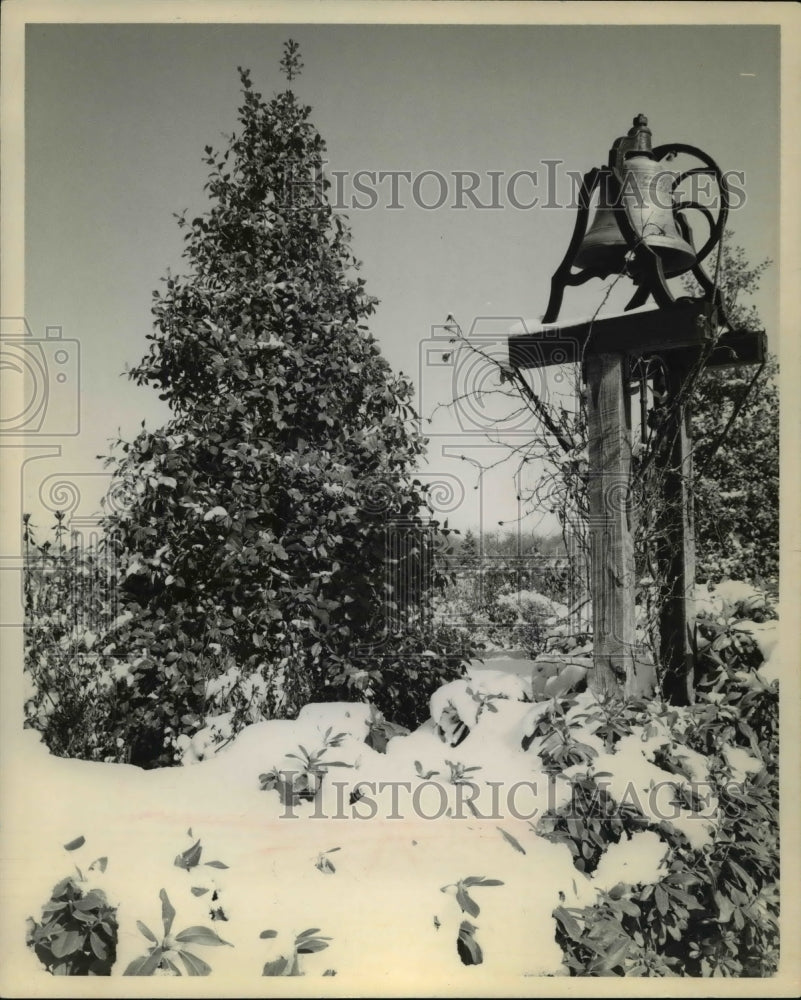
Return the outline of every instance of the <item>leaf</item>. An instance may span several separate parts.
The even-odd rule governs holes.
[[[487,886],[495,886],[504,885],[503,881],[496,879],[489,879],[483,876],[470,876],[462,880],[461,879],[461,884],[467,887],[480,885]]]
[[[202,851],[201,841],[197,840],[190,848],[175,857],[174,865],[188,871],[199,864]]]
[[[477,917],[480,911],[480,907],[469,895],[461,883],[457,886],[456,899],[462,911],[468,913],[470,916]]]
[[[193,886],[191,889],[192,894],[197,897],[201,896],[209,892],[209,888]]]
[[[328,947],[328,940],[321,938],[309,938],[297,945],[297,952],[300,954],[305,954],[318,952],[323,950]]]
[[[108,862],[108,858],[104,856],[97,859],[89,866],[89,870],[94,870],[96,866],[103,874],[106,870]]]
[[[483,963],[483,954],[481,949],[473,935],[475,927],[467,921],[463,921],[460,927],[457,940],[457,951],[463,964],[468,965],[479,965]]]
[[[277,937],[277,931],[275,930],[269,929],[261,931],[259,937],[262,939],[272,939]]]
[[[582,928],[578,921],[563,907],[559,906],[553,911],[553,915],[560,923],[569,937],[575,941],[580,941],[582,936]]]
[[[734,874],[738,876],[744,886],[748,889],[752,889],[754,886],[754,882],[750,875],[736,862],[729,858],[728,857],[726,862]]]
[[[83,935],[76,931],[71,930],[57,935],[52,939],[50,947],[53,955],[57,958],[62,958],[75,952],[81,949],[83,945]]]
[[[220,938],[212,929],[201,926],[192,926],[175,935],[175,940],[182,943],[190,943],[214,946],[229,945],[229,943]]]
[[[638,918],[641,916],[641,912],[638,906],[630,900],[622,898],[617,901],[617,907],[623,911],[626,915]]]
[[[503,837],[515,850],[524,855],[527,853],[515,837],[499,827],[496,827]]]
[[[73,851],[79,848],[85,844],[85,837],[81,835],[66,844],[63,845],[64,849],[68,851]]]
[[[206,976],[210,974],[212,970],[210,966],[203,960],[192,953],[181,949],[178,954],[184,965],[189,976]]]
[[[306,937],[312,936],[320,932],[320,928],[310,928],[303,931],[296,936],[296,942]]]
[[[158,940],[155,934],[141,921],[137,919],[136,924],[141,933],[149,940],[155,943],[158,943]]]
[[[175,911],[172,906],[165,890],[161,889],[159,894],[162,904],[162,918],[165,936],[169,934],[175,917]]]
[[[157,947],[148,954],[135,959],[128,965],[123,974],[125,976],[151,976],[158,966],[164,951],[161,947]]]
[[[282,956],[277,959],[266,963],[263,968],[262,976],[283,976],[285,973],[288,965],[288,961],[286,957]]]
[[[657,884],[654,888],[654,896],[657,908],[663,916],[667,914],[669,910],[669,897],[663,888]]]
[[[605,957],[605,965],[610,970],[621,964],[628,950],[631,943],[629,939],[622,939],[619,944],[610,951]]]
[[[97,910],[106,905],[106,900],[105,895],[98,890],[90,890],[82,899],[74,901],[74,909],[85,912]]]
[[[719,891],[714,891],[714,899],[718,906],[719,913],[718,918],[721,923],[728,923],[734,912],[734,908],[730,900]]]
[[[206,866],[211,867],[218,869],[228,869],[229,866],[220,861],[217,860],[204,863]]]
[[[108,957],[108,948],[106,944],[98,934],[93,929],[90,933],[90,947],[97,958],[103,960]]]

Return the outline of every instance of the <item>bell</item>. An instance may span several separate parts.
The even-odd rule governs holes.
[[[676,176],[653,159],[650,150],[650,133],[644,116],[637,117],[627,139],[618,140],[612,151],[611,160],[618,154],[620,192],[615,205],[607,187],[602,187],[600,200],[592,225],[585,235],[575,259],[576,266],[609,274],[622,272],[629,248],[617,221],[616,213],[626,211],[637,237],[659,256],[665,276],[669,277],[687,271],[697,260],[692,246],[681,236],[676,224],[672,188]],[[623,144],[633,150],[623,157]]]

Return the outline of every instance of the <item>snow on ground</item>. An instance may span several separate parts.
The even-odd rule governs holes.
[[[326,951],[300,957],[308,976],[335,970],[332,993],[362,981],[388,991],[445,983],[450,991],[492,989],[530,975],[564,975],[552,912],[557,905],[590,905],[599,890],[619,882],[659,880],[666,846],[656,833],[647,831],[607,850],[593,879],[575,870],[567,847],[537,836],[533,826],[544,811],[570,802],[570,782],[544,773],[536,740],[526,752],[520,744],[552,702],[530,702],[524,681],[510,672],[473,671],[468,679],[445,686],[432,697],[432,719],[410,735],[393,738],[382,755],[364,743],[370,713],[366,705],[308,705],[297,720],[255,723],[211,756],[186,753],[184,767],[146,771],[135,767],[53,758],[30,729],[21,735],[17,757],[6,762],[8,800],[26,805],[7,816],[7,834],[16,851],[4,860],[4,940],[20,942],[9,963],[27,984],[47,974],[23,941],[26,917],[38,919],[54,885],[79,866],[89,879],[83,888],[102,887],[119,910],[118,974],[148,946],[135,921],[161,934],[159,891],[164,888],[177,912],[175,930],[198,924],[211,926],[234,947],[195,949],[212,966],[212,980],[247,982],[257,992],[263,963],[285,951],[295,934],[313,926],[332,939]],[[657,725],[621,740],[617,753],[607,753],[601,740],[587,732],[580,738],[601,754],[592,766],[611,773],[606,785],[620,802],[632,787],[655,817],[651,782],[683,782],[652,763],[653,753],[669,741],[669,733]],[[312,752],[322,749],[326,734],[346,734],[321,759],[341,762],[328,773],[317,801],[284,806],[276,789],[261,791],[259,776],[274,768],[296,770],[300,743]],[[475,925],[485,964],[466,968],[457,956],[456,941],[460,922],[467,917]],[[469,918],[457,904],[454,884],[470,875],[502,880],[503,884],[470,889],[481,914]],[[466,731],[455,747],[437,723],[453,703]],[[701,844],[709,836],[709,826],[683,809],[674,822]],[[201,864],[187,871],[175,866],[174,859],[200,838]],[[106,873],[88,870],[94,858],[108,857]],[[705,775],[702,757],[688,762],[691,775]],[[87,843],[70,853],[62,846],[82,834]],[[584,693],[572,713],[587,709],[593,697]],[[210,907],[221,907],[226,920],[210,921]],[[279,932],[273,941],[258,938],[265,928]]]

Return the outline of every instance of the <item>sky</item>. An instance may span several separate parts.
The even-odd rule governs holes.
[[[448,314],[499,351],[516,319],[536,320],[545,311],[551,275],[563,257],[575,222],[572,209],[547,207],[546,160],[561,160],[558,191],[569,191],[564,170],[584,171],[604,163],[612,142],[640,111],[648,116],[655,144],[678,141],[700,146],[726,170],[743,172],[744,203],[730,217],[736,240],[754,261],[779,257],[779,32],[777,26],[438,25],[28,24],[25,48],[25,317],[35,338],[58,326],[71,359],[80,352],[79,433],[58,438],[62,455],[27,464],[23,482],[23,506],[44,522],[43,497],[52,508],[57,484],[68,479],[82,494],[75,516],[95,513],[107,479],[96,456],[107,453],[112,437],[132,438],[143,420],[156,427],[168,416],[163,404],[120,374],[143,356],[151,327],[150,298],[169,266],[180,271],[181,236],[172,213],[203,208],[204,145],[222,148],[235,128],[239,94],[238,65],[249,67],[255,88],[268,96],[285,85],[278,67],[283,41],[298,40],[305,67],[294,87],[327,143],[330,171],[344,171],[342,193],[368,292],[381,301],[370,327],[392,367],[413,377],[423,415],[450,398],[464,372],[431,363]],[[518,514],[510,465],[479,480],[477,463],[490,464],[503,455],[485,438],[486,414],[450,412],[436,417],[424,477],[444,483],[442,511],[454,526],[490,529]],[[374,184],[379,203],[368,209],[353,205],[352,177],[359,171],[411,171],[419,201],[435,205],[441,191],[433,170],[445,178],[447,196],[442,207],[422,207],[402,178],[394,208],[387,182]],[[778,266],[771,268],[756,300],[773,348],[778,350]],[[604,285],[594,281],[566,293],[563,317],[586,318],[603,300]],[[482,209],[459,197],[453,172],[470,171],[479,176],[478,201],[491,205],[491,171],[500,178],[496,207]],[[50,404],[48,432],[71,429],[74,379],[69,378],[58,407]],[[540,512],[523,523],[526,528],[552,531],[553,523]],[[509,191],[509,180],[517,171],[537,171],[537,182],[522,174]],[[517,425],[518,438],[539,429]]]

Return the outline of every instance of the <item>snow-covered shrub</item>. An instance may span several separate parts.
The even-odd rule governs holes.
[[[620,805],[602,785],[597,784],[590,772],[576,775],[571,779],[571,799],[567,805],[558,810],[548,811],[540,821],[538,832],[552,841],[565,844],[571,852],[576,868],[588,875],[594,872],[610,844],[617,844],[626,833],[630,834],[643,830],[648,822],[633,805]]]
[[[25,725],[41,732],[48,747],[55,755],[83,757],[92,760],[119,760],[117,705],[132,684],[130,661],[118,654],[114,640],[128,619],[117,613],[115,568],[102,548],[86,547],[74,538],[68,544],[64,512],[56,512],[52,540],[38,542],[28,514],[23,518],[24,568],[24,627]]]
[[[522,678],[502,671],[477,669],[471,666],[465,679],[456,680],[442,686],[433,693],[430,700],[430,713],[440,737],[451,746],[457,746],[475,726],[484,711],[498,711],[493,703],[496,699],[530,701],[530,685]]]
[[[389,740],[396,736],[408,735],[409,731],[406,727],[388,721],[383,716],[372,704],[368,720],[368,733],[365,739],[366,745],[380,753],[385,753]]]
[[[455,626],[433,625],[422,634],[397,636],[393,637],[391,653],[378,653],[365,658],[364,670],[347,675],[346,682],[351,686],[353,698],[374,704],[386,720],[411,730],[426,721],[429,715],[429,698],[440,686],[462,675],[464,666],[475,654],[474,637]]]
[[[694,849],[683,835],[664,822],[659,832],[670,844],[668,871],[654,884],[620,882],[590,907],[557,909],[557,938],[565,951],[566,963],[572,975],[610,975],[763,976],[775,973],[778,960],[778,813],[769,780],[763,775],[749,778],[738,788],[736,783],[717,781],[712,786],[719,799],[719,822],[711,842]],[[625,822],[643,825],[643,820],[633,812],[625,818],[613,809],[606,821],[588,825],[581,845],[587,844],[588,861],[594,859],[608,833]],[[590,789],[592,802],[598,800]]]
[[[778,962],[778,691],[776,682],[766,682],[760,674],[764,654],[773,647],[769,630],[775,613],[764,596],[744,584],[721,585],[699,609],[700,662],[697,704],[684,708],[671,708],[657,703],[619,707],[611,717],[602,705],[588,713],[608,716],[595,726],[583,712],[584,740],[601,737],[612,754],[635,738],[642,708],[650,712],[656,738],[643,744],[643,754],[660,770],[676,776],[674,806],[688,818],[668,820],[611,802],[599,779],[614,758],[608,753],[572,779],[573,797],[570,806],[543,816],[544,835],[567,842],[578,868],[596,865],[606,844],[637,828],[657,832],[670,847],[666,872],[655,884],[620,881],[589,907],[557,908],[557,937],[572,975],[710,976],[765,976],[775,973]],[[567,725],[580,717],[568,712]],[[711,813],[701,807],[713,802]]]
[[[745,747],[760,756],[766,767],[774,771],[778,762],[778,684],[765,678],[764,665],[772,657],[778,632],[777,614],[770,598],[758,589],[737,581],[724,581],[700,604],[697,622],[699,655],[696,681],[697,689],[706,696],[695,709],[695,723],[687,736],[691,742],[712,752],[718,745],[730,743]]]
[[[511,608],[516,611],[516,620],[521,623],[548,622],[560,613],[564,613],[564,606],[560,605],[549,597],[534,590],[528,589],[519,589],[500,594],[497,599],[498,606]]]
[[[580,727],[576,720],[568,718],[567,711],[575,705],[575,700],[570,698],[562,699],[554,698],[544,713],[540,714],[531,733],[526,735],[521,743],[523,751],[533,747],[533,752],[539,756],[543,768],[548,774],[556,775],[577,764],[588,764],[597,754],[595,748],[579,739]]]
[[[26,725],[41,732],[46,746],[57,756],[158,767],[205,759],[249,724],[280,716],[299,674],[300,653],[288,645],[285,656],[275,663],[265,660],[249,667],[238,664],[220,643],[172,635],[167,624],[143,626],[128,611],[115,615],[117,579],[94,550],[64,544],[36,543],[31,525],[26,521],[25,629]],[[341,661],[336,683],[348,689],[351,697],[374,704],[389,725],[413,728],[428,717],[428,697],[443,683],[458,676],[473,651],[472,638],[455,628],[435,626],[414,634],[394,637],[386,653],[381,645],[357,658],[360,666]]]

